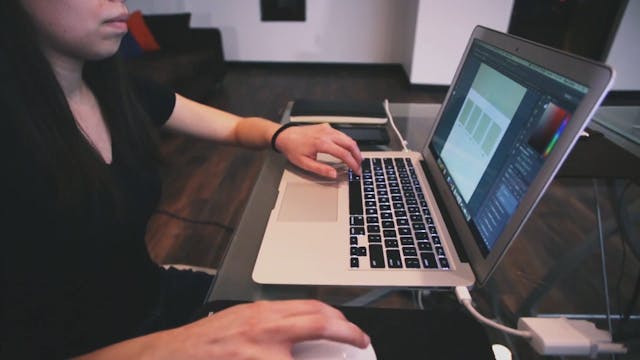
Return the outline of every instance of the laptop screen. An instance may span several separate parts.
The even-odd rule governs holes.
[[[588,91],[587,87],[512,54],[475,39],[472,44],[433,136],[429,148],[460,209],[483,256],[487,256],[515,211],[517,206],[543,165],[578,105]]]

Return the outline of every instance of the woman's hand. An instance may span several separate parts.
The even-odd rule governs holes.
[[[347,321],[338,310],[318,301],[312,300],[292,300],[288,301],[260,302],[235,306],[185,326],[157,334],[157,353],[153,355],[161,359],[291,359],[292,344],[302,341],[316,339],[325,339],[347,343],[363,348],[369,344],[369,338],[355,325]]]
[[[276,148],[287,157],[290,162],[308,171],[330,178],[337,178],[337,172],[335,168],[331,166],[317,161],[317,153],[325,153],[331,155],[341,160],[359,175],[362,156],[358,147],[355,141],[346,135],[327,124],[321,124],[319,125],[297,126],[288,128],[280,133],[276,140]]]

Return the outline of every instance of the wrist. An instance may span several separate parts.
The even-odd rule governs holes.
[[[281,133],[287,129],[294,126],[298,126],[300,124],[292,122],[288,122],[277,129],[271,138],[271,148],[276,152],[280,153],[276,145],[276,142]]]

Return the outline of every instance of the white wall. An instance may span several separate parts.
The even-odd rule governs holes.
[[[416,39],[413,51],[412,68],[408,75],[412,84],[422,84],[449,85],[454,75],[473,28],[477,25],[483,25],[501,31],[507,31],[512,10],[513,0],[487,0],[479,1],[457,0],[420,0],[417,15]]]
[[[146,13],[162,13],[191,12],[193,27],[218,27],[222,30],[225,58],[234,61],[333,62],[362,63],[401,63],[413,84],[449,85],[469,36],[474,26],[479,24],[503,31],[507,30],[514,0],[307,0],[307,21],[302,23],[292,22],[260,22],[259,0],[127,0],[130,10],[140,9]],[[618,71],[614,90],[640,90],[640,72],[636,69],[640,61],[640,48],[636,39],[640,33],[640,0],[630,0],[606,61]]]
[[[613,88],[615,90],[640,90],[640,72],[639,68],[640,62],[640,43],[638,39],[640,36],[640,0],[629,0],[627,7],[620,24],[618,30],[607,59],[607,63],[615,69],[617,74]]]
[[[131,0],[126,3],[131,10],[140,9],[147,13],[160,13],[182,11],[192,12],[192,27],[217,27],[221,29],[226,60],[235,61],[319,62],[368,63],[404,63],[412,46],[413,21],[406,21],[414,17],[409,12],[418,0],[307,0],[306,22],[260,22],[260,2],[256,0],[191,0],[185,1],[171,0]]]

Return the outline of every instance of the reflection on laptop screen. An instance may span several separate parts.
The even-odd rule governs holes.
[[[475,39],[470,50],[429,146],[462,211],[483,255],[487,256],[555,144],[579,103],[587,92],[586,87],[507,52]]]

